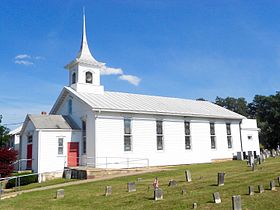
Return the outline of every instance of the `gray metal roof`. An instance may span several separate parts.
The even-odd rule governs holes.
[[[32,122],[34,125],[36,129],[72,129],[77,130],[81,129],[79,127],[70,117],[61,115],[30,115],[29,113],[28,117]]]
[[[153,114],[172,115],[183,116],[206,117],[212,118],[233,119],[242,119],[246,117],[226,109],[210,102],[206,101],[200,101],[185,99],[156,96],[143,95],[127,93],[115,92],[109,92],[107,91],[103,94],[97,94],[76,92],[76,91],[69,87],[64,87],[69,91],[75,95],[86,103],[94,109],[104,111],[119,112],[138,113]]]

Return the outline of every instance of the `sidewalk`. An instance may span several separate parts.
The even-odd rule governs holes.
[[[47,190],[51,189],[62,188],[68,186],[78,185],[102,180],[107,180],[120,177],[126,176],[130,176],[143,174],[155,172],[159,172],[167,170],[169,170],[169,169],[162,167],[156,167],[152,168],[148,168],[147,170],[136,171],[132,171],[126,174],[121,173],[121,174],[108,175],[104,177],[99,177],[92,179],[80,180],[72,182],[63,183],[49,186],[41,187],[25,190],[23,190],[15,192],[7,193],[3,195],[2,194],[1,200],[4,199],[15,197],[23,193],[27,193],[31,192]]]

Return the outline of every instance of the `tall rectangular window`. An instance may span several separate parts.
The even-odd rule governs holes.
[[[87,140],[86,135],[86,121],[83,120],[82,123],[82,153],[85,154],[86,154],[86,138]]]
[[[185,133],[185,148],[186,150],[190,150],[191,148],[191,139],[190,126],[190,122],[185,121],[184,123]]]
[[[210,131],[211,145],[211,149],[216,149],[216,143],[215,128],[215,124],[214,123],[210,123]]]
[[[63,154],[63,138],[58,138],[58,153],[59,155]]]
[[[231,149],[232,147],[232,141],[231,128],[231,124],[229,123],[226,124],[227,138],[228,148]]]
[[[132,139],[131,130],[131,119],[124,119],[124,151],[130,151],[132,150],[131,137]]]
[[[162,121],[156,121],[156,125],[157,141],[157,150],[163,150],[163,134]]]

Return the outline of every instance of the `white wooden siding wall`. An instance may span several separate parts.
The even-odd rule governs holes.
[[[41,173],[47,172],[62,171],[65,165],[66,167],[67,165],[67,143],[73,141],[71,140],[75,141],[75,135],[72,136],[72,135],[71,131],[50,130],[50,131],[46,130],[42,130],[41,132],[40,130],[40,142],[39,146],[40,154],[38,160],[39,158],[39,168],[38,172]],[[58,138],[62,138],[64,139],[63,144],[63,154],[58,154]]]
[[[35,159],[35,157],[38,157],[37,145],[38,144],[33,142],[37,141],[37,140],[38,134],[37,136],[36,131],[34,125],[29,121],[26,126],[24,131],[22,133],[21,151],[21,155],[20,159],[27,159],[27,144],[28,138],[27,138],[29,134],[32,134],[33,138],[32,147],[32,158]],[[37,171],[37,160],[33,160],[32,163],[32,171],[33,169],[36,173]],[[26,161],[22,161],[21,167],[23,167],[20,169],[26,169],[27,163]]]
[[[224,121],[217,122],[209,120],[194,120],[190,119],[191,125],[191,136],[192,150],[185,150],[184,118],[177,118],[163,119],[164,151],[157,151],[156,132],[156,122],[157,118],[152,117],[143,119],[132,117],[132,151],[126,152],[124,150],[124,132],[123,117],[117,115],[113,117],[107,116],[98,116],[96,120],[96,156],[99,157],[116,157],[139,158],[148,158],[150,166],[164,165],[183,164],[209,162],[213,159],[233,158],[237,151],[241,151],[240,146],[240,141],[239,126],[237,122],[231,122],[231,127],[233,143],[233,149],[228,149],[226,134],[226,122]],[[217,150],[211,150],[210,131],[209,122],[215,122],[216,140]],[[113,165],[107,167],[127,167],[126,163]],[[102,163],[102,159],[97,158],[97,162]],[[134,165],[130,164],[128,165],[131,167]],[[100,167],[98,163],[96,167]]]
[[[72,97],[69,94],[65,99],[63,103],[55,114],[66,115],[68,115],[68,101],[71,97],[72,100],[72,112],[71,117],[82,130],[82,120],[85,120],[87,125],[87,154],[88,157],[94,157],[95,154],[94,149],[95,148],[94,143],[94,114],[92,110],[82,102],[78,100],[77,99],[76,97]],[[79,153],[81,156],[82,152],[82,137],[80,132],[75,140],[79,142]],[[92,159],[89,160],[92,161]]]
[[[245,119],[242,121],[241,128],[242,128],[241,131],[242,135],[243,151],[245,151],[247,155],[248,153],[248,151],[256,151],[257,155],[259,155],[260,154],[259,141],[257,126],[257,123],[255,119]],[[252,139],[250,140],[249,141],[248,136],[252,136]]]

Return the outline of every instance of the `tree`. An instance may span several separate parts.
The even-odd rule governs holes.
[[[232,111],[240,114],[246,117],[248,116],[248,111],[247,102],[244,97],[236,98],[231,97],[223,98],[217,96],[215,100],[215,104],[216,104]]]
[[[9,141],[10,136],[9,133],[9,129],[6,127],[2,125],[1,126],[2,119],[2,115],[0,115],[0,148],[5,146],[7,141]]]
[[[7,148],[0,148],[0,173],[1,177],[5,177],[10,175],[13,171],[14,170],[14,166],[13,164],[17,159],[17,152],[15,150]]]
[[[258,122],[258,126],[261,130],[259,137],[260,137],[260,142],[267,148],[276,148],[280,143],[280,123],[279,125],[280,119],[280,92],[278,92],[275,95],[265,96],[260,95],[256,95],[252,103],[248,104],[249,112],[249,116],[253,118],[256,118]]]

